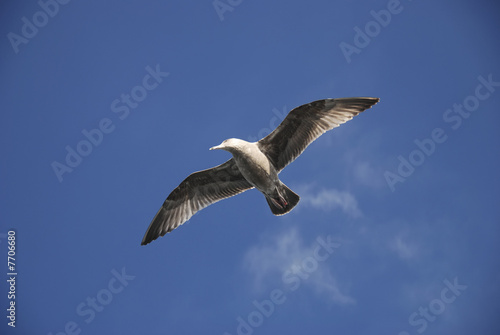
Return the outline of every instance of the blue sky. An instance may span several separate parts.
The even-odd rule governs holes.
[[[16,328],[7,326],[8,286],[1,280],[2,334],[301,334],[308,332],[340,334],[498,334],[500,262],[499,157],[500,51],[497,1],[256,1],[105,1],[48,1],[2,1],[0,16],[0,93],[2,101],[0,186],[0,251],[6,260],[8,230],[16,231]],[[255,139],[268,133],[290,109],[317,99],[371,95],[382,99],[375,107],[321,137],[279,177],[301,196],[301,202],[289,215],[274,217],[260,192],[252,190],[204,209],[175,231],[149,245],[139,246],[145,230],[168,194],[190,173],[217,165],[230,158],[227,152],[207,150],[227,138]],[[5,260],[1,265],[4,280],[8,272]]]

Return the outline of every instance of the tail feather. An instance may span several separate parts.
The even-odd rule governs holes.
[[[300,199],[300,197],[284,184],[281,184],[278,188],[278,194],[276,197],[272,197],[266,196],[266,200],[273,214],[278,216],[283,215],[289,212],[296,206]]]

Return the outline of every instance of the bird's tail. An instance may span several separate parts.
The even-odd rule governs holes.
[[[277,189],[277,195],[272,197],[266,195],[266,199],[271,210],[273,214],[278,216],[283,215],[289,212],[296,206],[300,199],[300,197],[284,184],[282,182]]]

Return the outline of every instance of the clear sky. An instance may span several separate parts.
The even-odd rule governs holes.
[[[500,224],[499,196],[500,52],[497,1],[366,1],[265,1],[259,0],[181,1],[3,1],[0,7],[0,93],[2,104],[0,128],[0,201],[1,334],[371,334],[499,334]],[[207,150],[230,136],[254,141],[270,132],[291,108],[319,99],[358,96],[379,97],[381,103],[314,142],[280,177],[302,200],[289,215],[274,217],[260,192],[252,190],[204,209],[175,231],[146,246],[139,246],[147,227],[168,194],[190,173],[220,164],[231,156],[229,152]],[[8,231],[15,231],[15,299],[8,299]],[[15,328],[9,326],[6,308],[15,300]]]

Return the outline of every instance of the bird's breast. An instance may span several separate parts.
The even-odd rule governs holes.
[[[278,181],[278,176],[277,172],[265,154],[263,153],[256,146],[247,149],[246,151],[233,155],[240,171],[247,181],[261,191],[266,193],[274,189]]]

